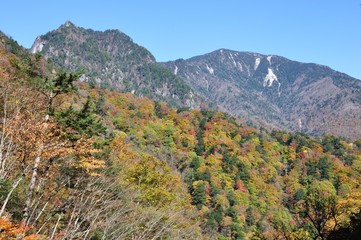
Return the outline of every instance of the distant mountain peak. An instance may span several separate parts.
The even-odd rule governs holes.
[[[69,21],[67,21],[61,26],[68,27],[76,27],[74,23],[68,20]]]
[[[262,54],[251,52],[239,52],[222,48],[212,52],[185,60],[163,63],[163,65],[174,72],[192,87],[193,91],[210,102],[214,103],[221,110],[233,115],[267,128],[277,128],[294,131],[299,131],[314,135],[328,134],[341,136],[355,140],[361,137],[360,115],[361,111],[361,99],[359,94],[361,90],[361,81],[333,70],[326,66],[317,64],[296,62],[283,57],[271,54]]]
[[[64,70],[72,72],[82,71],[84,73],[81,79],[95,86],[114,89],[123,92],[131,92],[139,96],[146,96],[158,101],[166,101],[176,106],[186,107],[195,107],[193,103],[196,99],[190,91],[190,87],[181,79],[174,75],[167,69],[159,65],[155,60],[154,56],[145,48],[135,43],[129,36],[118,30],[112,29],[113,30],[98,31],[76,26],[71,21],[67,21],[57,29],[38,37],[30,50],[33,53],[40,52],[45,58],[50,60],[57,66]]]

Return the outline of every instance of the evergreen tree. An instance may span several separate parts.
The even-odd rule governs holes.
[[[195,186],[195,187],[192,194],[193,204],[197,206],[198,210],[199,209],[204,205],[205,205],[206,201],[205,187],[204,183],[200,183]]]
[[[56,118],[59,123],[68,131],[66,137],[71,140],[74,141],[78,140],[81,136],[86,136],[89,138],[93,136],[101,135],[105,133],[107,128],[103,125],[101,121],[95,113],[95,110],[93,106],[92,99],[88,97],[86,102],[83,107],[80,111],[75,110],[71,107],[65,110],[62,110],[56,113]]]

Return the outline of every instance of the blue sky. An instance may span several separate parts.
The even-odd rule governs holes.
[[[130,36],[135,42],[151,51],[158,61],[174,60],[180,58],[186,59],[190,57],[207,53],[221,48],[225,48],[239,51],[250,51],[266,54],[280,55],[300,62],[312,62],[329,66],[334,69],[348,74],[361,80],[361,0],[222,0],[126,0],[104,0],[100,1],[90,0],[3,0],[1,3],[0,30],[12,37],[25,47],[30,48],[36,36],[57,28],[67,20],[72,21],[75,25],[96,30],[118,29]]]

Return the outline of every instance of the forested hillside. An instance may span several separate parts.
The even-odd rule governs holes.
[[[250,127],[224,113],[171,108],[168,104],[100,88],[78,81],[79,75],[67,73],[50,65],[39,55],[30,55],[10,39],[2,35],[0,45],[0,112],[1,118],[0,147],[0,239],[230,239],[354,239],[360,235],[361,181],[361,141],[349,142],[335,136],[325,136],[319,139],[312,138],[304,134],[275,131],[271,132]]]

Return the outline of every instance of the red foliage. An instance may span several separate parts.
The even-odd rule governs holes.
[[[236,187],[235,185],[236,190],[239,190],[243,192],[247,192],[247,190],[245,186],[244,185],[242,180],[238,180],[236,183]]]
[[[304,152],[300,152],[299,155],[300,158],[302,159],[306,158],[306,155],[308,155]]]
[[[161,103],[160,106],[160,112],[164,115],[168,115],[168,114],[170,111],[169,107],[164,103]]]
[[[211,186],[207,184],[205,187],[205,194],[208,196],[210,196],[211,190]]]
[[[190,131],[189,129],[189,134],[195,136],[196,134],[196,133],[195,129],[191,129]]]

